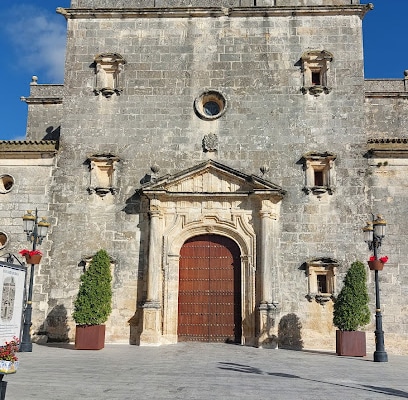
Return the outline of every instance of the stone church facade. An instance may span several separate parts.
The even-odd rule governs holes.
[[[41,248],[45,255],[35,271],[33,328],[34,338],[52,341],[73,340],[75,332],[72,311],[81,273],[93,255],[101,248],[107,249],[112,261],[113,311],[107,323],[107,342],[159,345],[182,341],[232,341],[251,346],[335,349],[335,329],[332,324],[333,301],[341,288],[343,278],[352,261],[366,261],[370,255],[361,230],[372,214],[383,213],[388,229],[381,252],[390,258],[380,275],[386,350],[407,355],[408,314],[407,229],[404,217],[407,213],[408,159],[408,73],[401,80],[364,80],[361,23],[373,6],[356,0],[72,0],[70,9],[56,9],[68,21],[64,85],[41,85],[34,76],[28,97],[27,141],[0,141],[2,257],[28,246],[20,219],[27,209],[38,208],[40,216],[46,215],[52,226]],[[366,329],[369,350],[374,348],[374,275],[368,271],[372,322]]]

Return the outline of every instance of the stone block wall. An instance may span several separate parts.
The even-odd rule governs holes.
[[[22,100],[26,102],[28,106],[28,114],[26,134],[26,138],[29,140],[58,140],[60,136],[60,126],[62,118],[62,102],[64,85],[44,85],[37,84],[37,77],[33,77],[33,81],[30,85],[30,97],[22,97]]]
[[[395,79],[381,79],[376,80],[367,80],[365,84],[366,97],[365,104],[366,104],[365,111],[366,116],[365,119],[366,130],[369,137],[373,139],[396,138],[402,139],[407,138],[408,108],[408,79],[403,79],[399,80]]]
[[[3,156],[0,161],[0,175],[9,175],[13,177],[14,184],[9,192],[0,194],[0,219],[1,223],[0,230],[6,234],[9,240],[4,248],[0,249],[0,258],[6,260],[8,253],[14,254],[20,262],[26,261],[19,255],[19,251],[25,248],[31,250],[33,244],[28,241],[23,229],[23,216],[28,209],[34,211],[37,207],[39,217],[45,216],[50,218],[49,208],[50,188],[55,161],[53,154],[44,150],[41,157],[33,153],[27,153],[22,157],[21,149],[24,145],[20,142],[14,142],[9,147],[15,148],[14,156],[7,157]],[[52,245],[52,240],[45,240],[43,245],[37,247],[44,253],[41,266],[36,266],[36,275],[33,300],[36,306],[33,310],[33,318],[39,326],[45,319],[49,309],[49,282],[50,264],[49,251]],[[55,225],[55,220],[49,218],[49,222]],[[14,263],[18,264],[17,260],[13,259]],[[2,152],[4,146],[0,146]]]
[[[406,196],[408,185],[407,173],[408,163],[406,158],[396,158],[392,156],[383,156],[375,155],[369,159],[368,180],[369,190],[367,196],[373,212],[383,214],[387,221],[387,228],[380,252],[381,256],[387,255],[390,259],[384,266],[384,270],[379,273],[381,306],[383,315],[383,328],[385,332],[385,347],[390,353],[401,354],[407,354],[408,348],[405,338],[408,333],[407,308],[405,300],[408,292],[408,283],[406,271],[408,253],[406,248],[407,234],[403,216],[407,214],[408,210]],[[375,297],[374,290],[374,272],[369,272],[368,286],[371,290],[370,298],[374,301]]]
[[[303,16],[291,17],[211,18],[179,18],[69,19],[65,90],[59,168],[55,175],[51,208],[59,223],[53,234],[53,257],[58,258],[59,266],[50,272],[51,298],[63,300],[69,315],[81,271],[78,265],[81,258],[94,253],[103,246],[117,262],[115,267],[114,312],[108,324],[108,340],[128,340],[128,321],[133,319],[137,302],[143,299],[145,289],[147,216],[140,212],[140,201],[134,193],[154,163],[160,167],[159,175],[172,174],[191,167],[208,158],[209,154],[203,151],[202,142],[205,135],[216,134],[220,141],[215,156],[218,161],[247,174],[261,174],[259,168],[265,164],[270,166],[266,178],[287,190],[287,195],[282,203],[280,221],[281,239],[276,249],[280,278],[274,289],[282,305],[282,315],[296,313],[300,316],[305,333],[305,346],[310,347],[316,339],[311,333],[323,318],[322,327],[331,325],[330,312],[307,301],[307,275],[300,267],[307,259],[329,256],[339,260],[338,286],[350,263],[366,249],[360,240],[359,229],[365,219],[364,182],[361,172],[366,163],[360,156],[365,146],[363,102],[364,98],[362,67],[361,20],[359,16]],[[321,198],[303,192],[305,173],[299,159],[308,151],[330,152],[336,154],[335,168],[338,179],[335,193]],[[316,96],[302,93],[303,77],[300,59],[306,50],[325,50],[333,53],[334,58],[330,65],[331,93]],[[101,198],[87,192],[90,171],[85,161],[94,154],[112,154],[120,159],[117,169],[119,193]],[[108,98],[94,93],[95,72],[94,57],[104,52],[120,54],[126,61],[121,76],[123,91]],[[227,100],[227,110],[221,118],[209,122],[198,118],[193,107],[196,98],[209,89],[220,91]],[[331,342],[332,328],[327,328],[316,336]]]

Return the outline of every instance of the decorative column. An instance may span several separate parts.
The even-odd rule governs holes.
[[[261,300],[261,304],[265,304],[271,301],[271,285],[272,287],[271,278],[271,254],[273,250],[271,247],[270,238],[271,226],[271,214],[269,210],[261,210],[260,213],[261,226],[260,233],[260,252],[259,269],[260,283],[259,287],[260,291],[259,295]]]
[[[276,214],[272,203],[267,200],[262,200],[262,207],[260,213],[260,236],[258,242],[260,247],[259,272],[258,276],[259,280],[258,288],[260,301],[259,310],[259,324],[258,345],[277,348],[277,331],[275,322],[277,309],[279,304],[274,296],[277,294],[273,292],[273,288],[277,286],[273,280],[277,278],[275,273],[276,263],[274,254],[276,251],[275,237],[276,239],[275,226]]]
[[[149,212],[150,220],[149,243],[147,289],[147,299],[143,306],[143,328],[140,340],[140,345],[160,345],[161,331],[161,315],[160,292],[160,283],[161,269],[160,264],[161,250],[161,238],[162,236],[160,226],[160,201],[156,199],[151,199]]]

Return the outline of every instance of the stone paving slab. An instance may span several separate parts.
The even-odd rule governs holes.
[[[5,377],[7,384],[6,400],[22,400],[39,399],[43,400],[104,399],[124,400],[131,399],[186,399],[191,400],[212,399],[309,399],[387,399],[408,398],[408,357],[389,355],[389,363],[374,363],[371,355],[365,358],[339,357],[332,353],[282,350],[270,350],[224,344],[180,343],[181,344],[156,347],[142,347],[126,345],[108,345],[101,351],[77,351],[70,345],[33,345],[33,353],[20,353],[20,367],[17,373]]]

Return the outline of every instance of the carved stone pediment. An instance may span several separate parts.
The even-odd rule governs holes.
[[[141,192],[149,197],[149,194],[167,194],[197,196],[210,194],[213,196],[217,195],[230,196],[255,194],[268,194],[274,197],[277,196],[280,200],[285,193],[280,186],[254,175],[248,175],[233,169],[213,160],[210,160],[173,175],[169,175],[159,178],[154,182],[148,184],[141,188]]]

